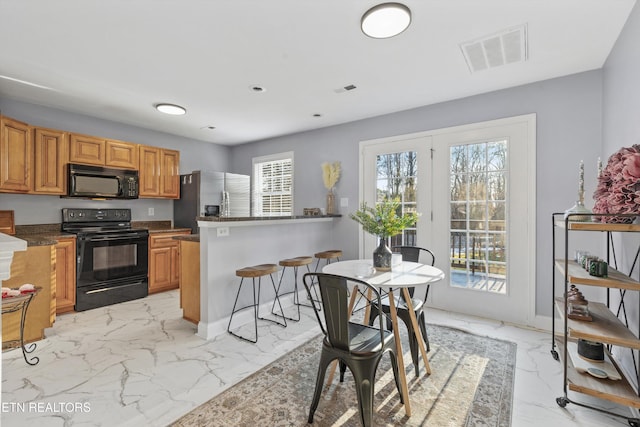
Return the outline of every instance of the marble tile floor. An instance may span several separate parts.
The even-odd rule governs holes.
[[[182,319],[178,291],[170,291],[138,300],[89,311],[58,316],[55,326],[47,331],[47,338],[39,342],[34,354],[41,359],[37,366],[27,366],[19,350],[4,351],[2,365],[2,393],[0,419],[2,426],[162,426],[166,425],[319,333],[314,316],[310,308],[302,308],[302,320],[285,328],[266,322],[259,322],[259,340],[255,346],[225,333],[208,342],[195,335],[196,326]],[[625,419],[610,416],[571,404],[562,409],[555,402],[555,398],[562,395],[562,366],[550,356],[550,334],[462,315],[430,309],[427,313],[428,322],[460,328],[478,334],[513,341],[518,344],[512,426],[628,426]],[[614,408],[594,398],[593,402],[619,413],[630,414],[628,408]],[[585,401],[582,395],[575,397]]]

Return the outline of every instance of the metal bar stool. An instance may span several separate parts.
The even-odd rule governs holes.
[[[258,319],[272,322],[280,325],[286,327],[286,321],[284,317],[284,313],[277,294],[277,290],[273,278],[272,274],[278,271],[278,266],[274,264],[262,264],[260,265],[246,267],[236,270],[236,276],[241,277],[241,281],[238,290],[229,322],[227,330],[229,333],[239,338],[256,344],[258,337],[257,324]],[[274,305],[277,300],[283,319],[283,323],[276,320],[265,318],[259,316],[259,307],[261,283],[261,277],[267,275],[270,277],[274,291],[276,292],[275,296]],[[231,331],[231,325],[234,314],[242,310],[253,307],[254,311],[254,322],[255,340],[249,339]],[[253,286],[253,304],[236,309],[244,278],[251,278]],[[258,278],[258,285],[256,294],[256,278]]]
[[[325,266],[333,261],[331,260],[339,261],[341,256],[343,255],[342,250],[335,249],[331,249],[313,254],[316,259],[317,259],[315,267],[314,272],[319,272],[318,270],[320,266],[321,260],[325,260]],[[320,301],[315,285],[314,278],[311,283],[310,289],[314,292],[316,296],[315,300],[317,307],[320,307]]]
[[[306,266],[308,272],[310,272],[309,265],[314,260],[309,256],[301,256],[293,258],[280,260],[279,265],[283,267],[278,286],[277,293],[278,297],[289,293],[293,293],[293,299],[294,303],[297,307],[297,318],[287,317],[285,316],[286,319],[294,321],[300,321],[300,305],[305,305],[300,303],[298,291],[298,267]],[[292,267],[294,275],[294,288],[292,292],[280,293],[280,291],[285,272],[287,267]],[[280,315],[274,312],[276,299],[274,302],[272,308],[272,314],[278,316]]]

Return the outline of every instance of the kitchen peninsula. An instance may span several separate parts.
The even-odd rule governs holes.
[[[231,217],[197,217],[200,234],[200,318],[197,335],[205,339],[211,339],[226,331],[228,319],[231,313],[240,280],[235,274],[235,270],[248,266],[271,263],[278,264],[280,260],[300,256],[311,256],[315,253],[333,248],[334,223],[340,216],[329,216],[248,217],[235,218]],[[265,277],[261,291],[261,313],[269,312],[275,296],[269,279]],[[288,270],[282,285],[285,292],[293,289],[293,274]],[[237,314],[244,317],[238,323],[244,323],[252,320],[254,314],[250,309]],[[240,296],[239,304],[248,306],[252,301],[252,296],[248,293]],[[299,291],[304,299],[304,286],[299,278]],[[290,300],[282,299],[283,305],[289,304]],[[276,286],[279,278],[274,275]],[[306,271],[300,271],[300,276]]]

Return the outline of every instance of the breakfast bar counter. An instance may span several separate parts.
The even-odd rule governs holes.
[[[339,215],[327,216],[248,217],[239,218],[219,217],[198,217],[200,244],[200,316],[197,335],[209,340],[226,331],[228,320],[231,314],[240,279],[235,275],[235,271],[244,267],[262,264],[277,264],[283,259],[301,256],[312,256],[317,252],[333,248],[334,221],[339,220]],[[261,292],[261,312],[270,311],[275,295],[268,278],[263,284]],[[244,323],[252,321],[253,313],[248,310],[234,317],[234,322]],[[283,289],[293,290],[293,278],[287,271],[283,283]],[[248,293],[240,296],[239,304],[249,304],[253,297]],[[304,288],[299,282],[299,290],[304,293]],[[283,304],[289,304],[288,300],[283,299]],[[273,276],[276,283],[280,278]],[[243,314],[247,318],[240,319]]]

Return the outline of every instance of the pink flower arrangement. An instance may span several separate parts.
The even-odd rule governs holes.
[[[595,204],[592,212],[603,214],[640,214],[640,145],[636,145],[623,148],[611,155],[606,166],[598,178],[598,185],[593,196]],[[604,217],[598,217],[602,222],[629,223],[633,222],[634,218],[626,217]]]

